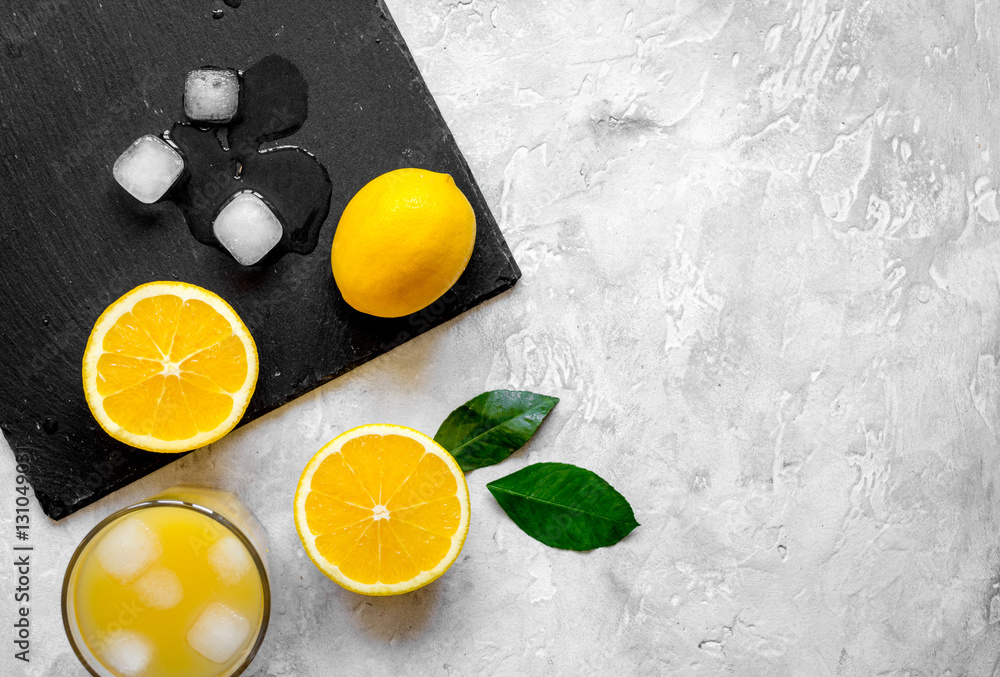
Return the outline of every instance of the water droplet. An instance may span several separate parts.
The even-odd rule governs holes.
[[[46,316],[42,318],[42,324],[47,327],[50,323],[50,318]]]
[[[218,20],[223,18],[225,13],[224,14],[224,10],[220,9],[216,9],[212,11],[212,17],[214,20]]]
[[[232,8],[239,8],[242,3],[242,0],[224,0],[224,3],[228,6]]]

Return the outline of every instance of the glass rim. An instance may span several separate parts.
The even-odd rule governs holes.
[[[95,677],[102,677],[93,667],[78,645],[71,628],[71,621],[68,614],[68,600],[70,583],[74,570],[87,546],[108,526],[115,521],[127,515],[146,509],[158,507],[173,507],[191,510],[216,521],[240,540],[249,552],[260,577],[262,588],[262,611],[261,620],[256,639],[242,663],[234,668],[232,672],[224,673],[226,677],[238,677],[249,667],[263,643],[269,623],[271,600],[270,585],[266,566],[255,545],[243,531],[225,516],[205,506],[181,499],[167,498],[152,498],[126,507],[115,512],[102,520],[87,533],[76,548],[68,563],[64,576],[61,595],[61,612],[64,630],[75,655],[88,672]],[[90,650],[91,655],[97,656]]]

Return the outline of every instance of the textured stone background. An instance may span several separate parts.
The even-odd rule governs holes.
[[[28,671],[11,659],[10,567],[0,567],[2,674],[79,675],[58,618],[62,570],[76,542],[106,513],[180,481],[201,481],[237,488],[269,530],[275,608],[268,640],[251,673],[262,675],[636,674],[801,676],[992,675],[1000,655],[998,522],[1000,466],[1000,213],[997,192],[1000,3],[996,0],[754,0],[387,1],[494,209],[525,275],[516,289],[57,525],[34,512],[33,661]],[[470,475],[474,521],[462,556],[447,576],[425,590],[399,598],[367,599],[343,591],[320,575],[300,548],[289,511],[296,478],[312,452],[343,429],[377,419],[433,431],[451,408],[484,389],[529,388],[563,398],[538,437],[506,464]],[[618,546],[584,555],[548,549],[517,531],[486,492],[485,483],[532,461],[571,461],[599,472],[630,498],[642,526]],[[4,481],[0,546],[12,545],[13,483]],[[2,477],[13,476],[12,455],[0,449]]]

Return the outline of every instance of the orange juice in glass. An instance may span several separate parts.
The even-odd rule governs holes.
[[[269,618],[270,594],[266,566],[261,553],[266,551],[263,533],[250,512],[233,493],[182,485],[113,514],[95,527],[83,540],[70,561],[63,584],[62,603],[64,625],[74,651],[91,673],[102,677],[219,677],[241,674],[250,663],[263,640]]]

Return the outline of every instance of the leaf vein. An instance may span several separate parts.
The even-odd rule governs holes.
[[[625,521],[616,519],[575,507],[561,504],[543,499],[533,496],[516,492],[500,487],[487,485],[488,489],[499,491],[506,494],[527,500],[561,508],[580,513],[613,523],[619,524],[640,526],[635,520],[629,521]]]
[[[463,449],[479,440],[490,433],[498,429],[519,418],[526,417],[537,410],[541,409],[545,405],[537,405],[527,410],[513,416],[488,429],[482,433],[455,448],[453,455],[458,453]]]

